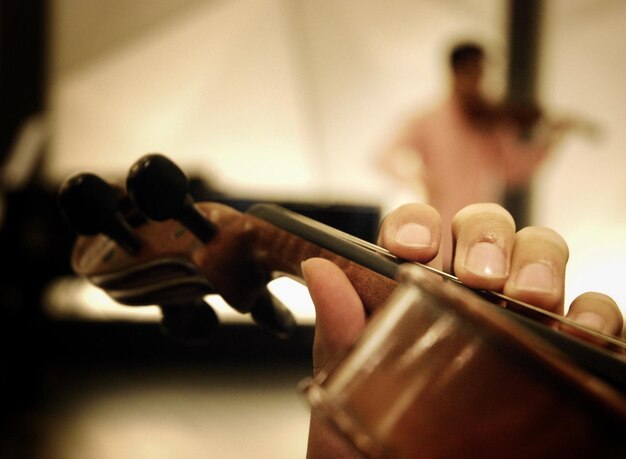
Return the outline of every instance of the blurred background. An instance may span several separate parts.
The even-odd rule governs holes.
[[[482,43],[488,52],[486,90],[493,97],[515,94],[535,98],[550,112],[577,117],[596,127],[593,134],[570,134],[550,156],[512,207],[529,223],[554,227],[570,244],[567,301],[586,290],[604,291],[626,306],[626,288],[619,275],[626,271],[626,130],[625,43],[626,3],[616,0],[477,1],[459,0],[343,0],[107,0],[1,1],[1,91],[0,198],[3,275],[0,286],[3,321],[3,457],[83,458],[155,457],[304,458],[309,412],[297,393],[297,382],[309,375],[313,316],[305,291],[296,292],[299,327],[294,337],[283,342],[218,306],[224,324],[203,346],[189,347],[168,339],[160,332],[158,308],[129,313],[72,276],[68,260],[74,236],[59,216],[55,193],[64,179],[79,171],[93,171],[112,181],[123,182],[131,164],[147,152],[162,152],[177,162],[189,175],[230,202],[272,201],[307,210],[315,217],[371,240],[381,215],[402,202],[425,199],[420,187],[405,188],[380,172],[375,160],[394,130],[415,110],[437,103],[446,92],[445,55],[451,43],[468,38]]]

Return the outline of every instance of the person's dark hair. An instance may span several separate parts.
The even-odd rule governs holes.
[[[485,53],[482,47],[474,43],[461,43],[452,48],[449,55],[449,61],[450,67],[454,70],[458,69],[467,63],[473,62],[483,58]]]

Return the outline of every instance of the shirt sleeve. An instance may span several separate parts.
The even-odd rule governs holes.
[[[533,177],[548,156],[554,145],[532,136],[527,137],[522,134],[517,126],[504,123],[498,127],[496,137],[499,145],[504,168],[506,184],[512,187],[524,185],[531,181]]]
[[[424,143],[425,119],[422,115],[417,115],[408,120],[398,131],[379,158],[379,164],[384,171],[395,177],[404,181],[409,181],[421,178],[423,165],[427,158],[425,158],[426,149]]]

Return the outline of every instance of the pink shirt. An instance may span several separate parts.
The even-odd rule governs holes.
[[[454,100],[449,100],[431,112],[414,120],[411,138],[408,143],[420,154],[424,168],[424,179],[429,197],[429,203],[439,210],[445,222],[450,222],[455,213],[468,204],[478,202],[501,202],[504,190],[504,178],[497,144],[492,133],[481,130],[470,124],[458,107]]]
[[[395,147],[408,147],[420,154],[423,165],[423,180],[427,190],[429,203],[439,211],[442,217],[444,236],[444,254],[448,254],[451,246],[450,227],[453,216],[468,204],[483,202],[502,203],[506,186],[518,186],[529,181],[548,149],[532,141],[522,141],[515,126],[502,123],[483,129],[470,121],[462,111],[456,99],[451,98],[431,111],[411,120],[396,143]],[[448,255],[443,260],[450,260]]]

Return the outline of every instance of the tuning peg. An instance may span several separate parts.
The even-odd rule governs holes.
[[[209,337],[211,333],[219,324],[219,320],[214,310],[204,300],[198,300],[188,303],[166,304],[160,305],[163,315],[161,323],[166,334],[178,341],[189,344],[201,344]]]
[[[215,226],[202,215],[194,206],[193,200],[189,193],[188,179],[179,167],[163,155],[155,154],[150,154],[139,159],[131,168],[127,180],[127,188],[129,195],[139,209],[150,219],[160,221],[170,219],[178,220],[190,231],[203,242],[209,242],[214,236],[217,230]]]
[[[86,235],[105,234],[115,241],[126,251],[132,255],[139,250],[141,243],[139,239],[132,229],[119,213],[119,206],[123,196],[122,191],[115,188],[96,175],[88,173],[83,173],[74,176],[65,181],[59,190],[58,201],[62,213],[69,226],[79,234]]]
[[[287,338],[293,333],[296,327],[296,322],[290,310],[277,298],[270,293],[266,288],[256,300],[250,312],[253,319],[256,323],[270,330],[281,338]]]

